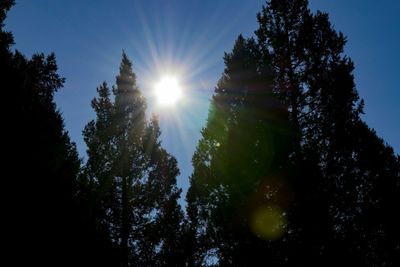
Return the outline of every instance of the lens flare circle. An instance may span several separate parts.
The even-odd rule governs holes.
[[[182,88],[178,80],[175,76],[167,75],[165,75],[161,77],[161,79],[155,85],[154,90],[155,88],[155,95],[159,104],[162,106],[171,106],[177,103],[182,97]]]
[[[276,240],[282,237],[284,233],[286,223],[283,211],[278,207],[273,207],[261,207],[256,209],[253,214],[252,219],[250,223],[250,226],[254,234],[260,238],[266,240]]]

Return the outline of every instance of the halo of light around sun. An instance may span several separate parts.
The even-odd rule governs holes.
[[[183,95],[182,88],[179,81],[177,77],[170,75],[165,75],[160,78],[160,80],[155,84],[154,88],[154,92],[157,99],[158,104],[162,106],[171,106],[175,104],[181,99]]]

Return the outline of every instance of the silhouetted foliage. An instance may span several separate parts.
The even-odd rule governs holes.
[[[273,82],[268,62],[261,62],[256,43],[253,39],[246,40],[239,36],[231,53],[225,54],[225,71],[216,88],[211,105],[207,125],[202,132],[203,137],[193,157],[194,172],[191,178],[191,186],[187,195],[188,213],[196,242],[194,265],[201,267],[216,260],[218,266],[252,266],[272,256],[277,246],[273,241],[280,238],[284,230],[285,215],[281,211],[286,208],[290,197],[282,192],[290,193],[285,184],[286,172],[288,168],[288,152],[285,148],[292,138],[288,125],[288,112],[273,95]],[[277,228],[273,230],[263,228],[263,223],[270,223]],[[266,222],[266,217],[273,221]],[[266,66],[261,69],[261,63]]]
[[[71,142],[65,129],[63,120],[54,102],[54,94],[64,84],[64,79],[59,76],[54,54],[47,56],[36,54],[29,60],[18,51],[11,52],[12,34],[0,29],[0,63],[2,72],[0,82],[3,90],[4,130],[6,134],[4,155],[3,196],[6,196],[6,213],[2,215],[6,222],[7,242],[5,246],[13,252],[6,255],[11,261],[4,264],[25,265],[55,266],[90,265],[102,266],[101,262],[106,257],[97,254],[101,245],[100,239],[94,228],[84,216],[88,211],[85,207],[85,199],[81,198],[80,191],[85,189],[80,185],[78,178],[80,163],[74,143]],[[0,24],[4,26],[5,13],[12,5],[14,1],[1,1],[0,12]]]
[[[354,85],[353,64],[343,53],[346,38],[332,28],[327,14],[321,12],[311,13],[306,0],[270,0],[258,15],[259,27],[256,32],[257,40],[238,38],[232,52],[225,55],[226,68],[213,96],[208,121],[193,158],[194,169],[187,198],[193,252],[189,265],[236,266],[287,265],[337,266],[347,264],[358,266],[397,266],[399,259],[399,230],[394,226],[399,223],[395,213],[400,204],[399,163],[393,151],[360,118],[364,103],[359,97]],[[254,215],[261,202],[264,207],[264,215]],[[270,113],[269,120],[257,120]],[[251,89],[260,84],[256,92]]]
[[[179,173],[175,158],[170,155],[161,147],[159,139],[160,133],[157,119],[154,115],[149,123],[145,118],[146,102],[136,84],[136,77],[132,70],[132,65],[124,52],[119,73],[116,80],[116,85],[112,90],[115,100],[111,99],[111,91],[105,82],[97,89],[99,96],[92,101],[92,106],[96,113],[96,119],[88,123],[84,131],[84,137],[88,147],[88,160],[84,171],[87,182],[92,185],[94,196],[94,207],[98,222],[107,231],[112,242],[118,247],[120,258],[120,266],[179,266],[181,245],[181,221],[183,216],[177,201],[180,195],[180,191],[176,186],[176,177]]]
[[[377,150],[388,151],[387,163],[396,161],[392,149],[383,144],[377,136],[362,122],[360,117],[364,103],[360,100],[354,84],[353,71],[353,62],[342,53],[346,42],[343,34],[336,32],[331,25],[327,14],[319,12],[311,14],[307,6],[307,1],[275,1],[271,0],[258,16],[260,28],[256,31],[261,50],[272,60],[275,71],[276,91],[291,109],[291,122],[295,129],[299,129],[299,144],[294,149],[296,163],[299,167],[294,179],[297,198],[294,203],[293,216],[289,223],[293,226],[292,232],[298,244],[296,249],[298,256],[294,256],[293,265],[302,262],[311,264],[313,259],[316,265],[330,265],[351,264],[363,266],[394,265],[394,254],[389,255],[378,248],[387,242],[391,244],[387,251],[398,249],[392,241],[399,242],[399,236],[382,225],[385,221],[382,213],[374,231],[365,227],[373,219],[366,217],[370,206],[380,206],[381,212],[386,208],[381,206],[381,197],[390,195],[392,200],[391,206],[400,205],[395,200],[395,195],[400,193],[398,166],[391,164],[374,172],[362,162],[365,157],[372,158],[362,147],[374,145]],[[391,184],[391,190],[382,190],[373,195],[371,190],[376,189],[382,178],[387,184]],[[303,166],[318,166],[319,170],[305,172]],[[312,253],[304,244],[305,240],[316,250]],[[379,161],[379,154],[372,156]],[[315,220],[321,221],[315,226]],[[314,199],[309,197],[316,193]],[[392,216],[390,212],[384,216]]]
[[[7,11],[13,6],[14,0],[1,0],[0,5],[0,82],[3,94],[4,165],[2,191],[5,201],[5,243],[8,265],[71,266],[345,266],[400,266],[400,217],[396,215],[400,207],[400,158],[361,118],[364,104],[356,89],[353,76],[354,64],[344,53],[346,38],[331,25],[327,13],[309,11],[308,0],[269,0],[257,16],[259,25],[255,38],[238,37],[231,52],[224,55],[225,69],[212,97],[207,123],[192,159],[193,171],[187,196],[187,212],[185,217],[178,203],[181,191],[175,183],[179,171],[176,160],[161,146],[159,125],[156,116],[146,119],[146,101],[137,85],[131,62],[124,51],[115,87],[110,88],[105,82],[97,88],[98,95],[91,103],[97,117],[86,125],[83,134],[87,147],[88,160],[83,166],[64,126],[64,121],[54,102],[54,94],[64,85],[64,79],[58,75],[55,55],[34,54],[30,60],[18,51],[13,51],[13,35],[3,29]]]

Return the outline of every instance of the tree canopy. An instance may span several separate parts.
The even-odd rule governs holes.
[[[225,55],[225,71],[215,90],[207,123],[193,158],[194,169],[188,194],[188,211],[198,255],[195,259],[195,265],[226,266],[259,266],[267,262],[272,265],[329,265],[351,264],[359,266],[397,265],[399,234],[390,224],[397,221],[395,213],[389,207],[399,206],[399,162],[391,147],[387,146],[361,119],[364,102],[359,98],[354,82],[352,60],[343,53],[346,38],[331,26],[328,15],[319,11],[313,14],[309,9],[307,1],[278,1],[270,0],[257,16],[259,24],[255,39],[239,36],[231,53]],[[384,190],[379,184],[389,186]],[[373,153],[367,147],[377,149]]]
[[[224,54],[225,69],[215,88],[210,104],[207,121],[192,159],[193,168],[184,211],[179,204],[182,190],[177,186],[178,166],[175,157],[163,148],[157,115],[146,118],[147,102],[138,85],[132,62],[123,50],[115,85],[110,87],[105,81],[97,89],[97,96],[90,102],[96,117],[87,123],[83,131],[83,138],[87,145],[86,160],[80,159],[75,145],[70,138],[54,99],[55,93],[63,87],[65,79],[59,75],[55,55],[38,53],[29,58],[14,48],[13,35],[3,29],[7,12],[14,4],[14,0],[2,0],[0,4],[0,83],[3,89],[5,167],[2,190],[5,201],[6,257],[14,265],[65,266],[287,266],[400,266],[400,221],[397,211],[400,207],[400,158],[393,150],[362,118],[365,103],[359,96],[354,80],[354,63],[344,52],[346,37],[331,25],[328,14],[310,11],[307,0],[268,0],[257,16],[258,26],[253,37],[238,36],[231,51]]]
[[[176,160],[162,148],[159,139],[160,131],[157,119],[154,115],[149,122],[146,118],[146,101],[136,85],[136,77],[132,70],[132,64],[125,53],[123,53],[119,74],[116,79],[116,85],[111,89],[115,99],[111,99],[111,91],[105,82],[97,89],[99,96],[92,101],[92,106],[96,113],[96,119],[88,123],[83,134],[88,147],[88,160],[84,170],[87,181],[93,189],[95,208],[98,214],[97,220],[108,232],[111,240],[118,247],[121,266],[158,266],[175,265],[179,263],[177,256],[182,248],[178,245],[181,228],[182,212],[177,202],[181,191],[176,185],[176,177],[179,173]]]

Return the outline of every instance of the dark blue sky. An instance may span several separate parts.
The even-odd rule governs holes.
[[[190,159],[200,136],[200,129],[204,126],[212,91],[223,70],[223,52],[230,51],[237,35],[241,33],[251,37],[257,26],[256,15],[265,1],[220,0],[216,1],[138,0],[115,1],[103,0],[84,1],[80,0],[17,0],[17,4],[9,13],[5,27],[13,32],[17,49],[29,56],[36,52],[56,52],[60,74],[66,78],[65,87],[56,96],[57,103],[66,121],[66,125],[83,158],[86,149],[80,133],[85,124],[95,117],[89,103],[96,94],[95,88],[103,81],[114,84],[123,48],[133,62],[140,88],[148,98],[149,110],[158,114],[162,128],[162,143],[168,151],[177,157],[181,171],[177,184],[186,190],[191,169]],[[348,37],[346,52],[355,62],[355,77],[358,90],[366,105],[364,118],[399,154],[400,150],[400,109],[398,105],[400,98],[400,0],[375,1],[371,0],[310,0],[312,10],[320,9],[329,13],[333,24]],[[155,108],[151,94],[152,86],[163,72],[175,72],[179,74],[185,89],[185,99],[172,110]]]

